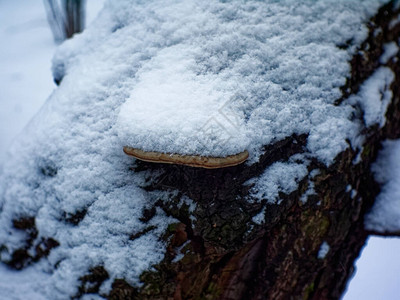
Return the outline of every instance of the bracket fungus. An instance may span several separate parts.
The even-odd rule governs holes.
[[[249,155],[248,151],[246,150],[237,154],[224,157],[211,157],[195,155],[183,155],[170,153],[166,153],[151,151],[145,151],[135,148],[126,146],[122,149],[127,155],[135,157],[137,159],[144,161],[157,163],[176,164],[209,169],[215,169],[229,167],[238,165],[246,161]]]

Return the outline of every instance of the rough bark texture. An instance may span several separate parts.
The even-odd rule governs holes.
[[[394,96],[387,112],[387,122],[383,128],[373,127],[365,130],[366,141],[361,154],[362,162],[354,164],[355,157],[360,154],[350,148],[336,156],[335,163],[328,168],[317,161],[313,161],[309,167],[309,171],[316,169],[321,171],[314,179],[316,195],[310,196],[304,205],[299,199],[309,185],[306,177],[300,184],[298,190],[289,195],[281,194],[282,203],[278,205],[264,203],[251,205],[247,200],[249,189],[243,186],[244,182],[262,173],[264,169],[276,161],[284,161],[294,154],[304,152],[307,141],[307,135],[289,137],[272,145],[265,146],[264,153],[258,163],[251,166],[240,166],[216,170],[204,170],[181,166],[162,165],[147,163],[138,163],[136,170],[155,169],[164,171],[164,176],[151,184],[148,189],[177,190],[181,192],[167,201],[159,200],[157,206],[180,221],[169,228],[164,238],[168,243],[168,250],[164,260],[151,271],[142,274],[141,279],[145,284],[139,289],[134,289],[121,278],[115,281],[108,299],[333,299],[339,299],[353,271],[354,262],[364,244],[369,233],[364,230],[364,215],[370,208],[379,190],[370,171],[371,164],[375,159],[383,139],[400,137],[400,65],[392,60],[387,64],[397,76],[391,88]],[[368,39],[362,44],[359,52],[351,61],[351,77],[343,88],[343,98],[337,101],[337,105],[346,100],[347,96],[357,93],[361,84],[380,66],[379,60],[385,43],[397,40],[400,34],[400,24],[389,26],[390,22],[400,14],[392,3],[382,8],[369,24],[370,32]],[[177,208],[182,195],[186,195],[198,204],[193,214],[197,218],[194,224],[189,217],[188,207]],[[250,220],[267,205],[265,224],[257,225]],[[318,258],[318,251],[325,240],[331,247],[325,258]],[[151,219],[155,212],[155,208],[143,212],[143,221]],[[349,183],[358,192],[355,196],[345,190]],[[172,261],[179,253],[185,254],[178,262]],[[105,270],[91,270],[103,274],[100,278],[107,278]]]

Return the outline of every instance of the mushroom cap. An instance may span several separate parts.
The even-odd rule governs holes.
[[[249,154],[247,150],[234,155],[230,155],[225,157],[211,157],[195,155],[183,155],[170,153],[166,153],[151,151],[145,151],[127,146],[122,149],[127,155],[135,157],[137,159],[144,161],[157,163],[176,164],[209,169],[215,169],[229,167],[238,165],[246,161],[249,156]]]

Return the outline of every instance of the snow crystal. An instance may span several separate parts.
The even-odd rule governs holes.
[[[384,52],[380,58],[380,63],[385,64],[398,53],[399,49],[398,45],[394,42],[390,42],[392,43],[385,44],[384,47]]]
[[[388,140],[383,143],[383,148],[380,152],[377,161],[373,166],[372,169],[375,175],[375,178],[382,186],[381,192],[377,197],[374,205],[370,213],[366,216],[365,225],[367,229],[379,232],[396,232],[400,231],[400,159],[400,140]]]
[[[321,245],[317,256],[319,260],[320,259],[324,259],[328,253],[330,249],[330,246],[329,245],[325,240]]]
[[[172,261],[174,263],[178,262],[179,261],[184,257],[185,253],[184,251],[183,251],[186,246],[191,242],[189,240],[185,242],[180,246],[175,249],[175,253],[177,253],[177,254]]]
[[[390,90],[390,86],[394,80],[395,76],[391,69],[384,67],[380,67],[374,72],[372,76],[363,83],[358,94],[349,98],[348,103],[360,105],[364,114],[364,122],[367,127],[377,124],[383,127],[386,121],[385,116],[387,108],[392,98],[392,91]]]
[[[305,177],[308,173],[306,164],[276,162],[265,170],[263,174],[259,177],[250,191],[251,198],[259,200],[266,199],[270,203],[274,203],[279,202],[279,193],[289,194],[297,189],[299,181]],[[249,185],[253,184],[254,180],[252,179],[245,184]]]
[[[260,225],[265,222],[265,208],[263,208],[263,210],[252,218],[252,222],[254,222],[256,224]]]
[[[302,203],[306,203],[308,199],[308,197],[312,195],[316,195],[317,194],[315,190],[315,185],[313,181],[311,180],[309,180],[308,183],[308,187],[306,191],[306,192],[301,195],[300,200]]]
[[[153,206],[160,199],[169,199],[167,192],[148,192],[142,188],[146,180],[145,173],[131,170],[132,160],[122,152],[122,146],[127,145],[153,151],[222,156],[248,149],[251,155],[250,162],[256,162],[263,146],[296,134],[309,134],[306,150],[309,156],[329,165],[338,153],[348,147],[346,139],[353,140],[358,125],[350,120],[354,109],[349,102],[339,106],[333,105],[341,95],[340,88],[350,74],[349,60],[367,34],[366,22],[385,0],[356,1],[352,0],[304,1],[216,1],[173,0],[135,1],[107,1],[97,19],[82,33],[61,45],[53,60],[53,75],[61,83],[10,150],[0,178],[0,241],[8,255],[25,244],[25,234],[11,225],[14,219],[34,216],[39,238],[53,238],[61,243],[45,260],[45,266],[37,265],[38,273],[48,271],[48,265],[53,266],[44,290],[47,299],[69,298],[76,295],[80,279],[91,267],[104,266],[110,276],[100,289],[107,294],[114,278],[125,278],[132,286],[140,286],[139,274],[163,260],[166,246],[160,238],[169,224],[176,221],[159,209],[148,223],[140,221],[143,210]],[[287,162],[275,162],[261,176],[252,180],[251,196],[257,201],[264,199],[279,204],[279,193],[292,193],[307,174],[307,159],[295,157]],[[388,85],[391,78],[385,68],[381,68],[375,80],[380,88],[383,78]],[[366,122],[383,120],[371,117],[367,105]],[[137,239],[130,238],[141,232],[146,232]],[[389,92],[385,92],[384,103],[389,98]],[[387,108],[380,105],[381,112]]]

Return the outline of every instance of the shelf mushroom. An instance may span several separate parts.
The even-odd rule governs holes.
[[[170,153],[166,153],[150,151],[146,151],[126,146],[122,149],[127,155],[135,157],[137,159],[144,161],[157,163],[176,164],[209,169],[215,169],[229,167],[238,165],[246,161],[249,155],[248,151],[246,150],[237,154],[224,157],[211,157],[195,155],[183,155]]]

